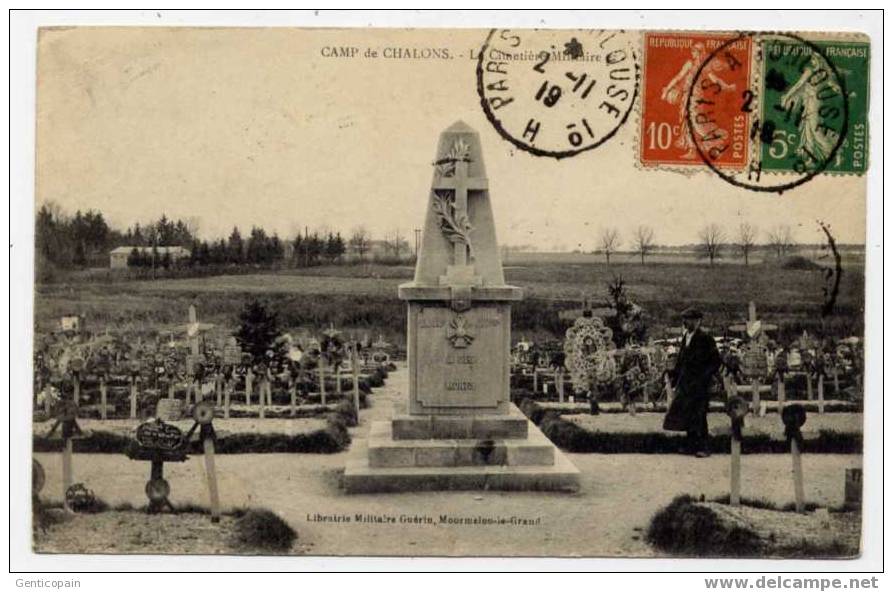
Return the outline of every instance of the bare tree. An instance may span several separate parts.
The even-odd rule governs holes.
[[[722,229],[719,225],[713,223],[702,228],[699,234],[700,245],[699,245],[701,256],[708,258],[711,266],[717,258],[721,257],[721,249],[724,238],[724,233]]]
[[[364,226],[360,225],[353,229],[349,243],[352,249],[358,254],[360,259],[364,259],[365,255],[368,251],[370,246],[370,236],[369,232]]]
[[[773,249],[778,259],[785,257],[793,244],[792,229],[787,225],[779,225],[774,227],[767,233],[768,243]]]
[[[610,265],[610,256],[619,249],[621,242],[619,231],[615,228],[604,228],[601,232],[599,245],[601,252],[606,256],[606,264]]]
[[[408,249],[408,242],[403,237],[399,228],[394,228],[388,235],[386,239],[387,248],[393,255],[395,257],[399,259],[402,255],[404,251]]]
[[[642,265],[645,263],[645,258],[654,248],[654,231],[652,227],[641,225],[636,228],[634,238],[636,251],[640,256]]]
[[[738,234],[738,248],[745,260],[745,265],[749,265],[749,256],[755,245],[757,233],[757,228],[748,222],[743,222],[739,225]]]

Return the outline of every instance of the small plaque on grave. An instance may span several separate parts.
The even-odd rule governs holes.
[[[176,399],[163,398],[165,399],[159,399],[156,408],[156,417],[163,421],[177,421],[183,419],[184,409],[184,401]]]
[[[233,365],[237,365],[241,363],[242,357],[242,349],[236,344],[232,343],[225,346],[223,352],[223,360],[224,364]]]
[[[136,431],[136,440],[139,445],[146,449],[165,451],[174,451],[181,448],[183,441],[183,432],[175,426],[158,419],[156,420],[141,424]]]
[[[743,352],[742,368],[743,374],[749,378],[761,378],[766,376],[768,372],[768,361],[766,355],[766,349],[762,344],[752,341],[746,345]]]

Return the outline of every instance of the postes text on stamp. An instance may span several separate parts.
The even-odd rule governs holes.
[[[717,154],[714,162],[717,167],[743,169],[747,165],[750,143],[749,136],[750,112],[741,105],[751,99],[749,92],[749,79],[751,72],[751,45],[748,36],[729,43],[736,35],[712,33],[645,32],[644,37],[643,96],[639,148],[639,161],[646,166],[668,165],[673,166],[704,166],[691,135],[686,110],[686,101],[689,91],[695,89],[695,101],[702,100],[716,88],[722,89],[721,101],[710,100],[709,114],[699,116],[705,123],[709,120],[713,135],[722,138],[726,148]],[[705,65],[707,59],[719,46],[725,46],[723,59],[712,60]],[[695,76],[702,65],[701,84],[693,86]]]
[[[835,67],[814,43],[790,33],[744,33],[717,47],[700,66],[693,78],[686,102],[686,114],[691,138],[701,160],[720,177],[735,186],[759,192],[781,193],[802,185],[827,169],[845,140],[848,127],[849,108],[844,81]],[[750,124],[748,136],[751,142],[756,142],[749,164],[744,170],[722,169],[719,161],[726,152],[734,150],[734,137],[721,133],[716,114],[736,105],[741,113],[758,113]],[[763,174],[762,146],[774,142],[776,131],[794,125],[803,141],[797,144],[791,167],[793,174],[781,176]],[[716,62],[725,63],[730,70],[744,67],[728,49],[748,38],[754,46],[754,76],[748,89],[732,89],[711,77]],[[782,45],[777,41],[785,41],[790,45]]]
[[[823,125],[825,120],[835,113],[833,105],[823,103],[824,99],[833,94],[835,81],[830,78],[822,84],[821,60],[811,57],[815,47],[819,48],[824,59],[832,65],[842,80],[849,109],[849,115],[844,139],[834,157],[827,164],[825,172],[862,173],[867,169],[868,132],[867,128],[869,43],[865,42],[837,40],[815,40],[812,47],[788,38],[766,39],[761,48],[765,58],[763,75],[764,89],[761,117],[764,121],[773,120],[776,126],[770,138],[761,144],[760,160],[764,171],[797,173],[811,161],[824,158],[837,141],[836,131]],[[793,115],[787,117],[773,117],[780,107]]]

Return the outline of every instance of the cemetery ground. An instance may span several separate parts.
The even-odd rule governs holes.
[[[221,454],[216,462],[224,518],[214,526],[205,514],[151,515],[135,511],[79,514],[35,534],[35,550],[42,552],[191,553],[252,553],[260,550],[230,545],[238,514],[248,508],[269,508],[299,534],[286,553],[325,555],[616,556],[660,556],[667,553],[645,541],[654,516],[682,495],[694,498],[675,502],[712,509],[717,517],[766,530],[779,544],[809,549],[837,549],[837,554],[852,555],[858,549],[860,513],[832,511],[844,505],[843,470],[862,466],[859,454],[803,454],[806,501],[833,512],[781,512],[745,506],[729,519],[726,505],[709,502],[728,495],[729,455],[720,453],[704,460],[676,454],[568,454],[570,459],[581,471],[581,488],[575,493],[472,491],[347,495],[338,486],[348,456],[363,453],[363,442],[372,420],[391,418],[395,406],[406,403],[407,369],[402,363],[383,387],[372,391],[372,406],[360,411],[360,425],[351,429],[351,449],[334,454]],[[132,461],[122,454],[74,454],[74,481],[84,483],[110,506],[144,507],[148,463]],[[742,460],[741,497],[784,508],[794,499],[789,454],[747,454],[746,438]],[[206,507],[208,496],[201,454],[193,454],[187,462],[167,464],[165,475],[171,485],[171,499],[177,507]],[[41,497],[50,502],[61,502],[61,454],[40,452],[34,455],[45,467],[47,480]],[[861,428],[861,419],[847,413],[811,415],[805,433],[813,422],[843,430]],[[661,414],[641,413],[634,419],[625,414],[563,416],[582,423],[617,421],[621,418],[652,424]],[[508,524],[467,524],[477,518],[510,520]],[[755,422],[755,428],[779,419],[772,414]],[[733,542],[744,540],[757,555],[752,540],[730,537]],[[257,422],[248,418],[229,422]]]

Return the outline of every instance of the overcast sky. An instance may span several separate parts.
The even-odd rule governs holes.
[[[236,29],[75,29],[44,31],[39,44],[37,202],[53,200],[66,210],[97,208],[119,227],[157,218],[162,212],[170,217],[196,219],[201,237],[211,238],[228,233],[234,224],[246,230],[255,224],[288,237],[301,229],[326,227],[346,233],[361,223],[377,238],[397,227],[409,239],[412,229],[422,225],[439,131],[461,118],[481,133],[499,239],[504,244],[532,244],[544,249],[594,249],[600,228],[614,225],[627,240],[640,223],[653,227],[658,244],[694,243],[700,228],[715,221],[731,233],[745,220],[765,231],[776,224],[790,224],[798,242],[821,242],[816,220],[829,221],[839,242],[864,243],[864,178],[821,176],[782,197],[739,190],[706,171],[693,174],[640,170],[636,165],[637,114],[614,138],[599,148],[562,161],[532,156],[501,139],[484,117],[476,94],[474,64],[468,54],[484,40],[484,31]],[[325,58],[323,47],[366,47],[449,48],[452,60]]]

